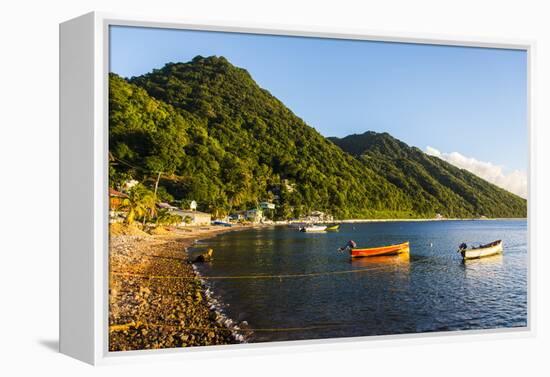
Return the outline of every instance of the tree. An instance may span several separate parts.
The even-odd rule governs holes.
[[[133,224],[136,219],[142,219],[144,224],[148,216],[153,216],[156,212],[156,201],[153,193],[142,185],[138,184],[129,190],[127,198],[124,198],[120,207],[128,212],[124,221],[129,225]]]
[[[459,217],[472,216],[483,211],[489,216],[526,216],[526,201],[418,149],[407,145],[385,133],[368,132],[343,138],[326,138],[307,124],[267,91],[259,87],[246,70],[236,67],[221,57],[198,57],[187,63],[171,63],[150,73],[127,80],[114,74],[110,74],[109,121],[109,144],[113,159],[111,177],[114,182],[125,174],[143,182],[152,182],[153,197],[169,198],[165,191],[177,200],[197,200],[200,210],[209,210],[217,217],[236,210],[249,209],[267,198],[271,190],[285,188],[289,193],[278,193],[276,218],[306,215],[313,210],[328,212],[342,218],[375,217],[431,217],[437,212]]]
[[[156,223],[162,225],[172,225],[180,223],[182,220],[181,216],[170,213],[167,209],[163,209],[159,211],[158,212],[156,218]]]

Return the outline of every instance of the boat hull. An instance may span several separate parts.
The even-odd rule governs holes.
[[[395,255],[403,253],[408,253],[410,249],[409,246],[409,242],[399,244],[373,248],[354,248],[350,249],[350,255],[352,258],[371,257],[378,256]]]
[[[319,232],[325,232],[327,228],[326,226],[308,226],[310,227],[305,227],[300,230],[303,232],[308,232],[312,233]]]
[[[477,259],[491,256],[503,253],[503,244],[500,240],[489,244],[481,246],[482,247],[472,249],[460,250],[461,255],[464,260],[473,259]]]

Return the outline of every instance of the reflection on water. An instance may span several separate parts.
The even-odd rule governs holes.
[[[502,264],[503,262],[503,254],[496,254],[494,255],[482,258],[472,259],[467,259],[462,261],[464,266],[470,266],[470,268],[473,268],[477,266],[481,266],[495,264]]]
[[[284,227],[265,228],[225,234],[210,240],[204,245],[215,249],[215,258],[210,264],[199,267],[205,276],[282,275],[287,277],[238,280],[213,280],[208,283],[225,304],[224,310],[234,320],[247,322],[252,329],[278,329],[282,331],[255,331],[249,341],[267,341],[471,329],[526,326],[527,308],[527,232],[526,221],[444,221],[438,222],[412,222],[343,224],[338,233],[308,234]],[[411,241],[410,254],[352,259],[336,250],[352,238],[361,248]],[[456,250],[459,243],[488,242],[497,239],[505,239],[504,254],[463,262]]]
[[[462,264],[465,273],[465,277],[467,277],[471,280],[480,281],[484,279],[489,279],[492,275],[495,279],[499,279],[502,275],[501,273],[504,262],[504,256],[501,254],[483,258],[463,260]]]
[[[352,266],[357,267],[384,267],[389,269],[399,267],[408,269],[410,260],[410,253],[401,253],[397,255],[379,256],[356,258],[350,258],[350,262]]]

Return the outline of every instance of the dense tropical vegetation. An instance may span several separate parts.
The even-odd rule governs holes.
[[[329,140],[310,127],[267,91],[257,85],[246,70],[235,67],[222,57],[198,57],[187,63],[171,63],[146,75],[125,79],[114,74],[110,75],[110,183],[117,190],[129,179],[135,179],[149,187],[154,199],[176,203],[196,199],[200,209],[219,217],[234,211],[256,207],[260,201],[272,201],[276,204],[275,217],[284,219],[305,215],[314,210],[326,211],[339,218],[408,217],[432,217],[437,213],[452,217],[467,217],[483,215],[490,217],[517,217],[526,215],[526,201],[469,173],[402,143],[388,135],[370,133]]]
[[[386,133],[377,133],[370,131],[360,135],[350,135],[344,138],[328,138],[345,151],[353,155],[376,172],[384,177],[415,200],[413,207],[417,213],[428,214],[434,211],[450,217],[468,217],[472,216],[501,217],[526,217],[526,201],[521,198],[485,181],[477,176],[467,171],[456,167],[436,157],[428,155],[417,148],[409,146]]]

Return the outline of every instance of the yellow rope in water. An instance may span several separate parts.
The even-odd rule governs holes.
[[[248,332],[279,332],[300,331],[304,331],[322,329],[346,326],[349,325],[344,323],[338,324],[316,325],[301,327],[279,328],[256,328],[252,329],[246,328],[234,329],[222,327],[217,327],[213,328],[209,327],[189,327],[178,325],[165,324],[145,323],[139,321],[137,322],[132,322],[124,324],[114,325],[110,325],[109,330],[111,332],[126,331],[132,327],[138,328],[142,326],[147,327],[163,327],[176,328],[181,330],[196,331],[225,331]]]
[[[311,273],[291,274],[269,275],[252,275],[230,276],[182,276],[160,275],[149,275],[129,273],[116,271],[112,271],[111,274],[117,276],[123,276],[140,278],[151,279],[172,279],[193,280],[199,278],[206,280],[228,280],[251,279],[278,279],[310,277],[323,276],[328,275],[349,274],[365,272],[384,269],[395,266],[381,266],[381,267],[358,269],[338,271],[318,272]]]

